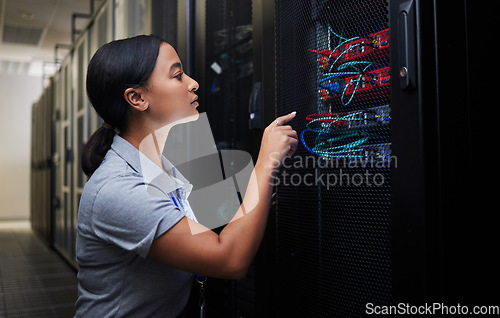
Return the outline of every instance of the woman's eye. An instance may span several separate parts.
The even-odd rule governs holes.
[[[178,74],[180,75],[175,76],[178,80],[182,80],[182,77],[183,73]]]

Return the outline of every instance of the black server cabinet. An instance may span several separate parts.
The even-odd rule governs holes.
[[[272,121],[275,115],[274,98],[274,24],[274,5],[273,1],[249,0],[230,1],[226,0],[199,0],[195,1],[155,1],[158,10],[184,12],[187,16],[177,16],[176,20],[169,14],[156,14],[153,23],[154,31],[177,43],[182,62],[189,61],[190,69],[186,70],[200,85],[198,92],[200,105],[198,110],[207,114],[214,139],[218,150],[236,149],[249,152],[255,161],[257,156],[264,125]],[[274,235],[272,231],[263,241],[262,245],[245,278],[238,281],[209,278],[205,284],[206,312],[207,317],[260,317],[269,313],[267,304],[272,301],[274,284],[272,283],[274,263]],[[187,316],[198,314],[199,287],[196,282],[184,315]],[[221,227],[214,230],[220,232]]]
[[[276,1],[276,98],[278,116],[297,110],[297,116],[291,124],[299,133],[301,144],[294,157],[285,162],[285,168],[276,180],[278,197],[277,208],[277,269],[278,278],[277,311],[281,317],[298,312],[302,316],[328,317],[332,316],[345,317],[360,315],[364,304],[371,301],[380,305],[391,303],[391,173],[391,139],[390,120],[391,112],[389,83],[389,33],[388,2],[381,1]]]
[[[151,17],[152,23],[152,34],[159,36],[169,43],[175,48],[177,48],[178,28],[178,0],[170,0],[166,1],[162,0],[152,0],[152,13]]]
[[[253,74],[254,70],[253,59],[253,25],[252,21],[253,7],[253,0],[239,0],[235,1],[219,0],[207,0],[202,3],[198,2],[195,8],[196,14],[203,14],[203,25],[198,25],[196,29],[202,29],[203,38],[199,35],[194,35],[199,39],[194,45],[196,51],[200,50],[194,73],[200,84],[199,95],[200,105],[199,112],[206,112],[216,145],[218,150],[235,149],[251,152],[252,145],[251,134],[249,127],[249,102],[253,86]],[[255,298],[254,289],[255,268],[253,263],[246,278],[240,281],[236,281],[210,278],[207,285],[207,316],[220,317],[254,317]],[[202,21],[196,19],[195,24]],[[214,230],[220,231],[222,227]]]
[[[252,85],[253,64],[252,57],[253,49],[252,0],[246,0],[232,1],[215,0],[206,2],[206,13],[205,72],[204,85],[200,90],[200,95],[203,94],[204,108],[207,113],[218,149],[237,149],[248,150],[249,141],[248,130],[248,106]]]
[[[490,174],[477,171],[478,157],[476,142],[487,138],[490,125],[478,122],[482,104],[493,97],[489,82],[481,84],[479,79],[488,76],[484,61],[491,60],[491,50],[480,49],[492,36],[491,12],[478,3],[463,1],[451,4],[437,1],[399,0],[318,0],[294,1],[276,0],[275,12],[276,70],[276,109],[279,116],[296,110],[298,115],[291,124],[300,133],[300,145],[294,157],[288,159],[276,180],[278,199],[276,211],[276,246],[277,260],[276,311],[279,316],[334,317],[359,317],[402,303],[411,306],[439,303],[449,306],[465,305],[498,304],[498,294],[492,287],[498,284],[497,263],[491,254],[498,242],[492,224],[493,216],[484,209],[492,197],[472,189],[486,190]]]

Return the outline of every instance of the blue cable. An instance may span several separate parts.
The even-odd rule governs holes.
[[[339,35],[334,32],[330,25],[328,25],[328,28],[330,32],[340,39],[347,40],[349,40]]]
[[[363,144],[373,136],[365,132],[352,131],[335,136],[334,134],[325,132],[325,129],[329,128],[333,124],[340,120],[362,120],[362,118],[354,118],[352,117],[363,113],[362,112],[356,112],[340,117],[334,117],[328,116],[317,118],[306,124],[306,129],[302,131],[300,138],[302,143],[307,151],[316,156],[333,157],[338,156],[361,157],[358,155],[353,155],[354,151],[363,150],[357,147]],[[304,136],[306,132],[312,132],[318,134],[315,140],[315,146],[311,149],[307,144]],[[354,141],[342,145],[329,147],[324,148],[327,144],[347,139],[348,138],[359,136],[361,137]],[[333,120],[328,126],[320,129],[310,127],[314,122],[323,121],[326,119]],[[322,136],[328,139],[321,142],[318,140]],[[341,150],[339,151],[332,151],[333,150]]]
[[[359,43],[351,46],[347,49],[342,52],[336,59],[332,64],[329,71],[330,71],[340,58],[341,57],[350,50],[354,47],[360,46],[365,43]],[[330,53],[330,57],[333,54],[333,50],[331,55]],[[355,37],[354,39],[356,39]],[[328,60],[329,62],[329,59]]]
[[[303,144],[306,150],[312,154],[317,156],[321,156],[320,155],[314,152],[306,143],[304,139],[304,135],[306,132],[307,131],[311,131],[308,129],[304,129],[306,130],[303,130],[300,137]]]
[[[307,151],[316,156],[333,157],[340,156],[359,157],[361,156],[354,156],[353,152],[357,150],[362,150],[356,147],[363,144],[370,139],[370,135],[364,134],[365,136],[359,139],[349,143],[337,146],[329,147],[322,149],[321,148],[327,144],[332,142],[339,141],[347,138],[352,137],[359,135],[357,132],[355,133],[344,134],[337,137],[334,137],[320,143],[316,143],[316,145],[311,149],[307,144],[304,137],[305,133],[312,130],[307,128],[301,132],[301,141]],[[332,152],[332,150],[339,150],[341,151]]]
[[[356,72],[350,71],[339,72],[327,73],[325,78],[321,79],[318,83],[320,87],[328,90],[335,94],[340,94],[342,90],[341,100],[343,104],[347,106],[352,100],[359,87],[359,83],[362,82],[361,77],[374,63],[367,61],[352,61],[341,64],[337,67],[337,71],[343,70],[349,67],[355,68]],[[349,75],[359,76],[357,80],[352,80],[346,84],[338,81],[331,83],[323,83],[336,78],[344,77]],[[343,101],[348,88],[352,83],[357,83],[353,90],[349,99],[347,102]],[[361,65],[366,63],[366,66],[362,69],[358,69],[357,65]]]

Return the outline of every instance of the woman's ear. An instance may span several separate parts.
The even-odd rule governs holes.
[[[143,97],[140,90],[135,88],[127,88],[124,93],[124,97],[128,104],[132,106],[135,109],[139,111],[145,111],[149,106],[149,104]]]

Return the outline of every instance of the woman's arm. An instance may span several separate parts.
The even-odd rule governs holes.
[[[297,145],[297,134],[291,127],[282,125],[294,118],[295,113],[277,119],[279,125],[273,123],[265,129],[257,162],[251,176],[243,202],[241,206],[230,223],[226,225],[219,235],[207,228],[185,217],[163,235],[153,241],[149,255],[169,265],[185,271],[221,278],[240,279],[244,277],[252,260],[256,253],[261,242],[267,221],[274,174],[285,156],[292,154]]]

